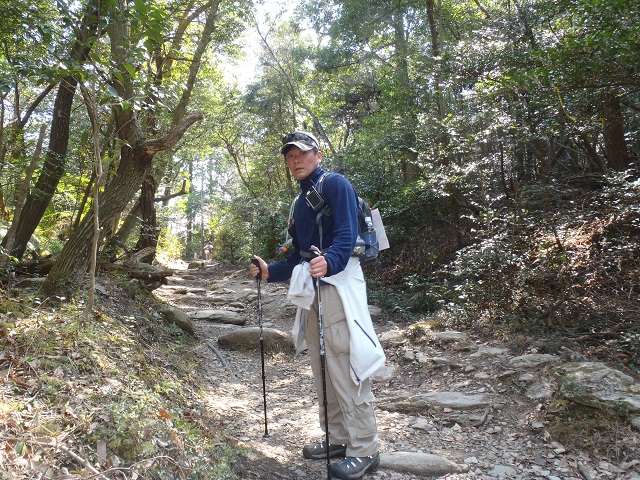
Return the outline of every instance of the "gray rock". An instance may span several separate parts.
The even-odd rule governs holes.
[[[464,465],[459,465],[439,456],[418,452],[388,452],[381,454],[380,466],[391,470],[419,475],[445,475],[453,473],[460,473],[468,471],[468,466]]]
[[[229,350],[260,350],[260,327],[248,327],[235,330],[218,338],[218,344],[221,348]],[[263,328],[264,348],[266,352],[275,353],[284,352],[293,353],[294,349],[293,339],[290,334],[271,328]]]
[[[371,380],[376,381],[387,381],[395,377],[397,370],[397,366],[392,366],[384,365],[371,375]]]
[[[495,465],[492,470],[488,472],[491,475],[499,477],[497,478],[502,478],[509,477],[517,475],[517,470],[512,467],[508,466],[500,465]]]
[[[483,423],[487,420],[484,414],[457,413],[458,414],[452,414],[446,417],[446,421],[452,424],[456,423],[462,425],[478,425]]]
[[[435,392],[402,397],[395,397],[382,400],[378,402],[379,407],[384,410],[411,413],[418,413],[435,407],[439,407],[463,410],[468,410],[487,407],[491,402],[490,398],[486,395],[482,394],[467,394],[456,392]]]
[[[535,368],[541,365],[549,363],[561,363],[561,358],[554,355],[546,354],[528,354],[512,358],[509,363],[512,368],[522,369]]]
[[[199,320],[215,321],[218,322],[236,325],[243,325],[246,323],[246,319],[236,312],[216,309],[207,309],[203,310],[199,310],[191,313],[190,315],[192,319]]]
[[[509,348],[487,347],[480,347],[477,351],[469,355],[469,357],[473,358],[494,357],[507,355],[509,352]]]
[[[525,383],[529,383],[535,381],[537,377],[534,374],[530,373],[524,373],[518,377],[518,380]]]
[[[435,332],[430,336],[435,340],[444,343],[450,343],[458,341],[463,341],[467,339],[466,333],[455,331],[446,331],[444,332]]]
[[[391,330],[379,335],[379,339],[382,346],[388,348],[396,347],[403,344],[406,340],[404,336],[403,332],[396,330]]]
[[[562,366],[559,370],[563,373],[559,391],[560,395],[577,403],[598,408],[606,408],[620,412],[624,411],[633,413],[640,412],[640,385],[636,383],[633,378],[600,362],[574,362]]]
[[[415,351],[411,350],[406,350],[403,355],[403,358],[406,360],[410,361],[414,361],[416,357],[416,355]]]
[[[417,429],[418,430],[429,431],[434,430],[434,426],[432,422],[424,418],[416,418],[416,419],[413,423],[409,424],[409,428]]]
[[[450,366],[454,364],[454,363],[450,358],[444,357],[429,357],[429,361],[436,365],[443,366]]]
[[[632,428],[637,429],[635,430],[640,430],[640,417],[635,417],[631,420],[631,424]]]
[[[525,394],[529,399],[536,400],[549,399],[553,396],[554,390],[552,386],[549,382],[545,381],[541,381],[531,385],[527,390]]]
[[[372,305],[368,305],[368,309],[371,316],[372,317],[378,317],[382,315],[383,311],[381,307]]]

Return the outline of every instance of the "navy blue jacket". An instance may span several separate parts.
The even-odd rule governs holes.
[[[344,270],[349,260],[356,242],[358,231],[357,195],[355,189],[346,178],[341,175],[333,173],[325,176],[322,182],[322,197],[331,209],[332,215],[321,215],[322,229],[322,245],[320,245],[319,230],[316,221],[317,214],[307,203],[305,199],[305,193],[314,185],[325,171],[320,166],[300,183],[301,194],[296,204],[294,213],[292,237],[293,241],[293,252],[281,261],[269,265],[269,275],[268,282],[274,282],[285,281],[289,279],[295,266],[303,259],[299,252],[307,252],[312,245],[323,249],[325,258],[328,264],[328,276],[336,274]]]

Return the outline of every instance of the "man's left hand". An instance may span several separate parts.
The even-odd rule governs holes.
[[[315,257],[311,259],[309,263],[311,276],[315,278],[320,278],[327,275],[328,271],[328,265],[324,256],[320,255]],[[314,250],[319,251],[316,246],[311,246],[310,250]]]

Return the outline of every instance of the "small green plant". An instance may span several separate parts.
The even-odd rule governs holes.
[[[624,417],[614,413],[565,401],[555,402],[549,406],[547,418],[548,422],[547,430],[553,439],[569,449],[592,452],[597,455],[606,456],[621,461],[627,461],[637,453],[637,446],[633,442],[634,436],[630,434],[626,435],[621,433],[631,430]]]

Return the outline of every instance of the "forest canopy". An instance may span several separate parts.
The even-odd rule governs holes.
[[[640,149],[640,5],[630,0],[304,1],[293,8],[287,3],[211,0],[89,0],[81,2],[2,2],[0,98],[0,204],[3,275],[22,268],[32,258],[53,260],[41,293],[73,299],[86,285],[86,271],[139,252],[149,264],[158,259],[200,260],[205,243],[212,242],[214,260],[245,263],[254,252],[268,259],[281,258],[289,206],[297,188],[278,152],[283,135],[296,129],[312,130],[320,140],[326,168],[346,175],[368,202],[382,212],[391,246],[367,275],[386,289],[385,300],[406,312],[467,311],[477,318],[516,323],[534,317],[542,324],[570,316],[628,325],[622,301],[638,289],[637,252],[640,223],[637,168]],[[240,85],[234,78],[240,66],[256,65],[255,75]],[[611,265],[619,265],[615,282],[609,278]]]

